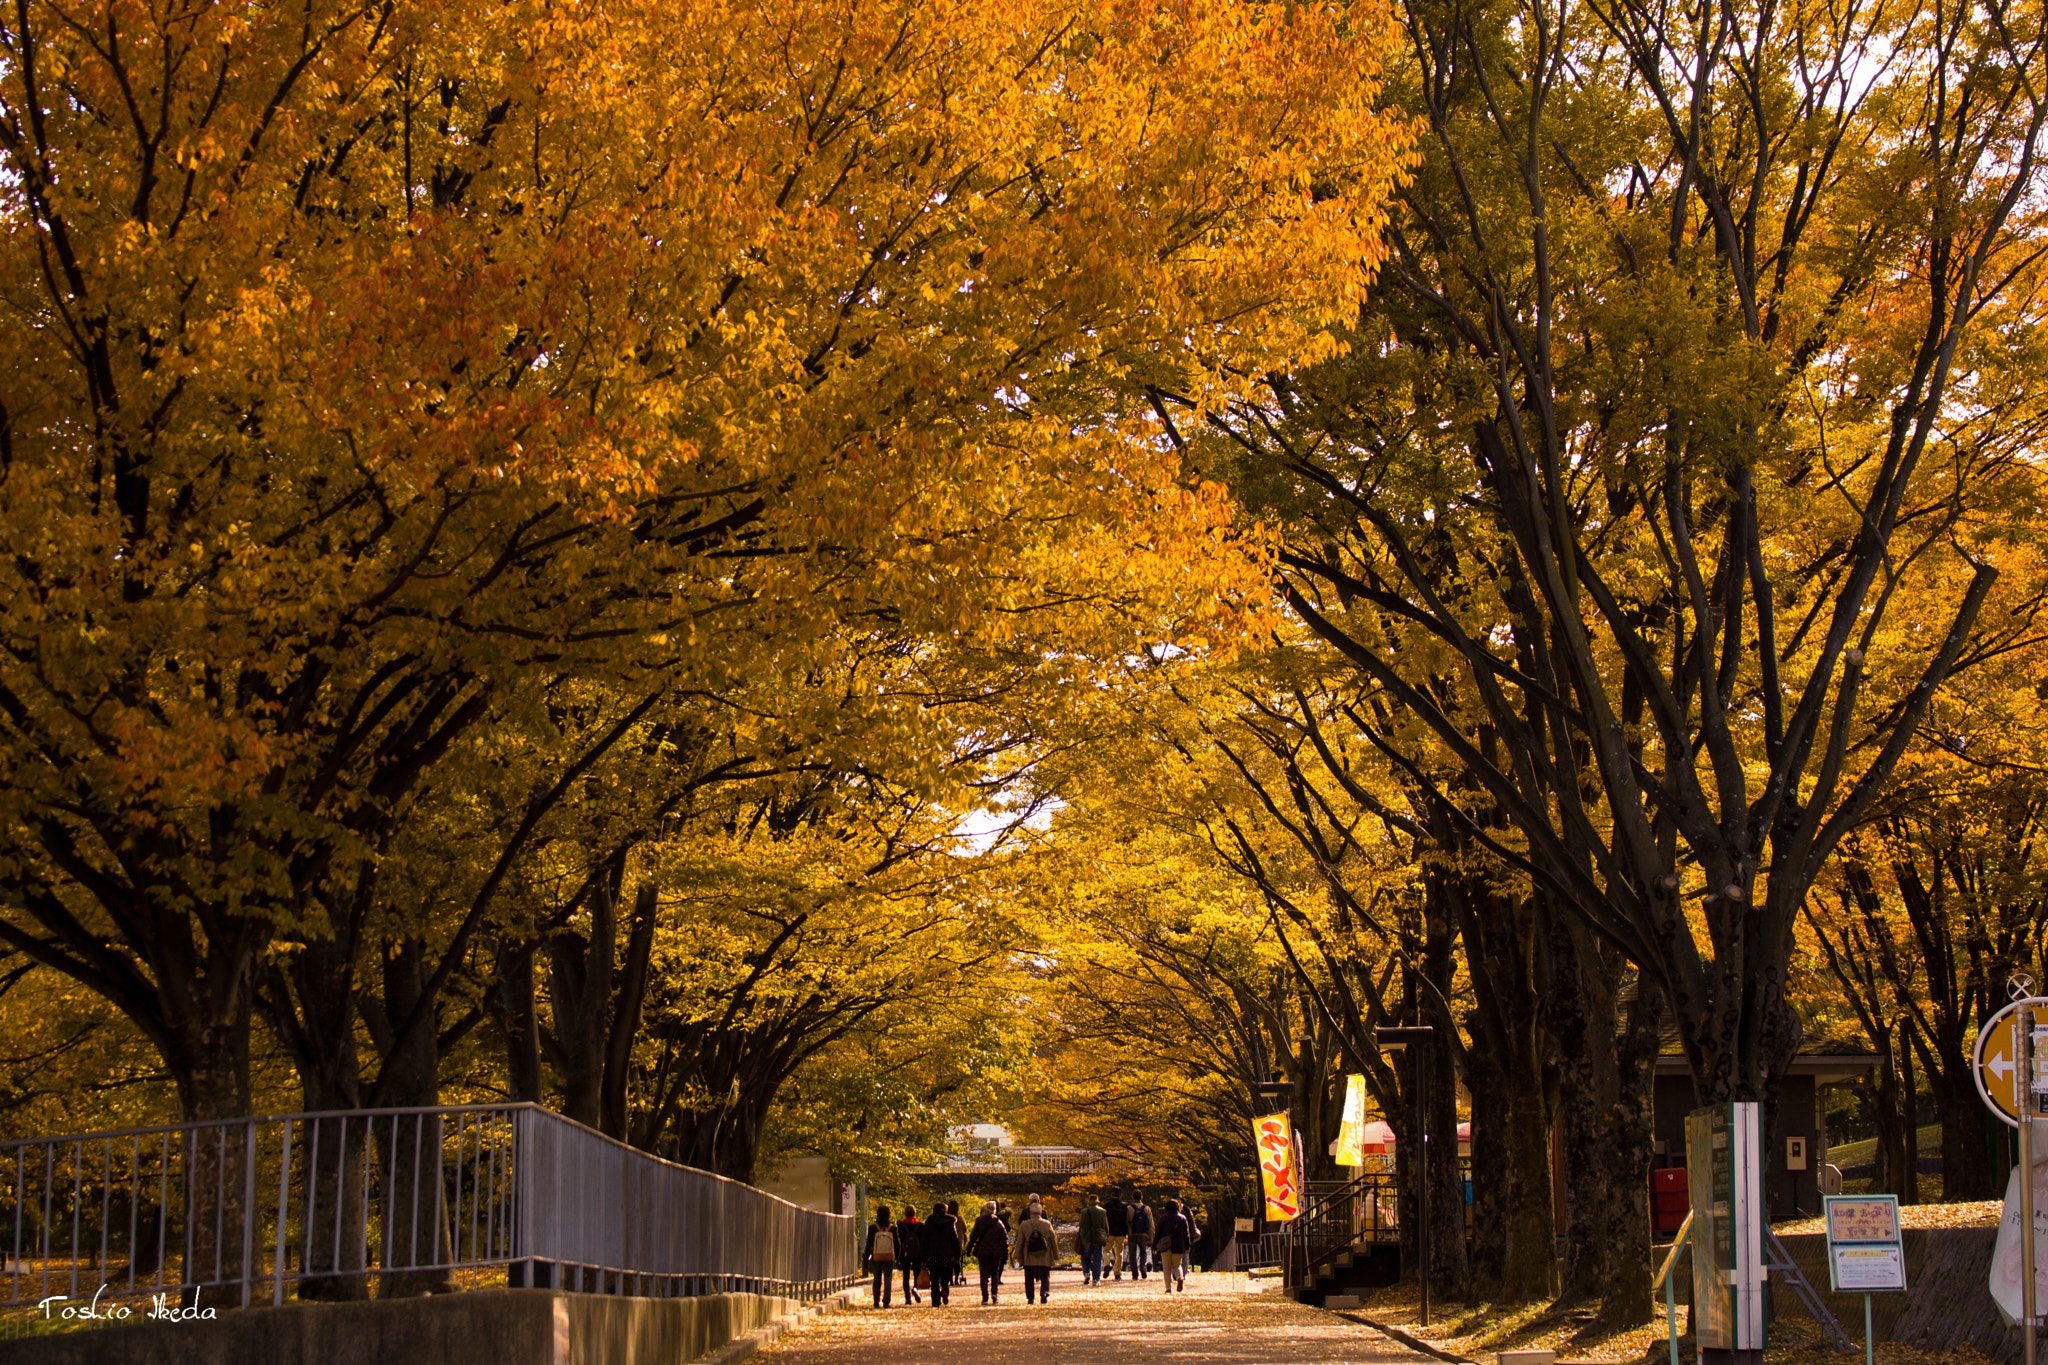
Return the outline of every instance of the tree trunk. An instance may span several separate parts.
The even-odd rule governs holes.
[[[1549,1015],[1558,1050],[1557,1123],[1566,1190],[1565,1252],[1558,1301],[1561,1306],[1603,1300],[1611,1287],[1608,1204],[1621,1194],[1621,1184],[1604,1170],[1611,1117],[1620,1094],[1615,1045],[1615,1017],[1618,971],[1610,953],[1603,954],[1584,926],[1569,916],[1547,916],[1551,954]]]
[[[516,1103],[543,1103],[543,1085],[534,962],[537,945],[501,943],[496,956],[493,977],[485,996],[487,1009],[503,1035],[506,1056],[509,1098]]]
[[[383,1265],[378,1297],[403,1298],[448,1291],[454,1288],[445,1271],[412,1268],[447,1259],[451,1240],[445,1222],[450,1211],[443,1180],[443,1132],[440,1117],[421,1114],[378,1120],[373,1127],[384,1175],[381,1217]],[[377,1084],[379,1107],[431,1108],[438,1105],[439,1031],[431,1026],[415,1030],[410,1038],[397,1038],[395,1031],[420,1003],[428,986],[427,947],[420,939],[407,939],[385,952],[382,1007],[365,1014],[381,1016],[383,1061]]]
[[[1876,1167],[1874,1189],[1900,1196],[1903,1203],[1906,1190],[1906,1143],[1903,1125],[1897,1056],[1897,1030],[1889,1021],[1879,1021],[1871,1031],[1880,1059],[1875,1076],[1875,1084],[1863,1088],[1875,1129]]]
[[[239,1276],[244,1256],[247,1172],[246,1126],[232,1122],[194,1130],[188,1139],[183,1217],[189,1239],[182,1279],[187,1285]],[[246,1117],[250,1109],[249,1062],[250,1017],[246,1007],[223,1018],[207,1018],[200,1008],[190,1011],[178,1035],[177,1056],[169,1059],[186,1121],[227,1120]],[[240,1290],[217,1285],[200,1293],[195,1301],[204,1306],[238,1307]]]
[[[1661,1025],[1665,1003],[1654,983],[1639,976],[1637,996],[1631,1007],[1627,1027],[1616,1047],[1617,1100],[1610,1121],[1606,1167],[1620,1186],[1609,1204],[1609,1251],[1611,1271],[1601,1319],[1609,1326],[1635,1326],[1653,1321],[1649,1184],[1654,1145],[1654,1076],[1661,1043]]]
[[[298,1158],[302,1169],[316,1173],[306,1209],[307,1231],[296,1294],[300,1300],[351,1301],[368,1299],[371,1285],[366,1274],[359,1220],[364,1217],[364,1189],[371,1121],[343,1115],[323,1120],[301,1130]]]
[[[1901,1127],[1901,1204],[1912,1205],[1919,1204],[1918,1139],[1918,1099],[1909,1024],[1902,1022],[1899,1029],[1898,1055],[1900,1071]]]
[[[1956,1062],[1930,1076],[1935,1086],[1936,1115],[1942,1129],[1941,1144],[1944,1202],[1987,1200],[1998,1196],[1991,1164],[1987,1114],[1966,1066]]]
[[[1493,1302],[1507,1297],[1501,1290],[1509,1254],[1514,1199],[1510,1086],[1500,1052],[1474,1014],[1471,1018],[1475,1043],[1466,1058],[1466,1082],[1470,1096],[1471,1130],[1470,1166],[1473,1191],[1472,1231],[1469,1246],[1470,1272],[1479,1296]]]
[[[651,881],[642,883],[636,894],[625,962],[611,1009],[605,1051],[600,1115],[602,1132],[622,1141],[629,1136],[628,1081],[632,1049],[643,1012],[659,903],[658,887]]]
[[[1467,1017],[1473,1033],[1466,1068],[1472,1104],[1473,1231],[1469,1266],[1475,1290],[1488,1300],[1517,1303],[1549,1298],[1555,1254],[1554,1206],[1549,1157],[1549,1095],[1555,1085],[1554,1045],[1546,1025],[1542,971],[1543,944],[1536,903],[1529,897],[1500,895],[1485,878],[1466,876],[1447,889],[1459,912],[1476,1009]]]
[[[1619,953],[1599,942],[1575,915],[1550,916],[1553,972],[1549,1006],[1560,1046],[1560,1138],[1568,1201],[1565,1264],[1558,1305],[1598,1302],[1604,1324],[1637,1325],[1651,1321],[1649,1181],[1653,1146],[1651,1092],[1659,1041],[1661,996],[1641,978],[1624,1030],[1618,1030],[1622,965]]]

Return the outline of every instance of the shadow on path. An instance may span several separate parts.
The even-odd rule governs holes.
[[[1281,1362],[1353,1362],[1357,1365],[1417,1365],[1431,1358],[1401,1346],[1369,1328],[1284,1298],[1272,1279],[1250,1280],[1242,1274],[1193,1274],[1185,1294],[1164,1295],[1159,1278],[1084,1286],[1077,1272],[1055,1272],[1050,1305],[1030,1306],[1023,1301],[1021,1271],[1007,1272],[1000,1305],[981,1307],[977,1288],[955,1289],[953,1305],[938,1310],[926,1305],[875,1310],[865,1304],[816,1319],[790,1332],[762,1355],[781,1365],[1121,1365],[1262,1365]]]

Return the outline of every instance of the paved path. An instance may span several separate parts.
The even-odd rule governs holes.
[[[977,1287],[955,1288],[953,1304],[942,1310],[925,1305],[877,1310],[867,1306],[865,1290],[853,1308],[821,1316],[789,1332],[759,1358],[777,1365],[1267,1365],[1282,1362],[1345,1362],[1351,1365],[1426,1365],[1431,1359],[1355,1322],[1282,1298],[1271,1278],[1251,1281],[1241,1274],[1191,1274],[1186,1295],[1165,1296],[1159,1278],[1085,1286],[1076,1272],[1055,1272],[1050,1306],[1026,1306],[1022,1297],[1021,1271],[1007,1271],[999,1306],[981,1307]]]

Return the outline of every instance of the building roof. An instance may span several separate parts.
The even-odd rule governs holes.
[[[1855,1038],[1817,1031],[1802,1021],[1802,1037],[1786,1074],[1812,1077],[1817,1085],[1852,1080],[1876,1068],[1882,1055]],[[1685,1074],[1689,1071],[1677,1025],[1667,1014],[1659,1024],[1659,1056],[1655,1067],[1658,1074]],[[1627,1004],[1633,1000],[1637,986],[1631,981],[1617,992],[1618,1003]],[[1625,1027],[1625,1019],[1618,1018],[1618,1027]]]

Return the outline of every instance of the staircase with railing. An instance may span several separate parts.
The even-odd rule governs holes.
[[[1398,1281],[1400,1268],[1398,1223],[1393,1174],[1376,1170],[1346,1182],[1313,1182],[1306,1188],[1307,1201],[1300,1214],[1279,1234],[1279,1259],[1287,1290],[1300,1301],[1321,1304],[1327,1297],[1387,1286]]]

